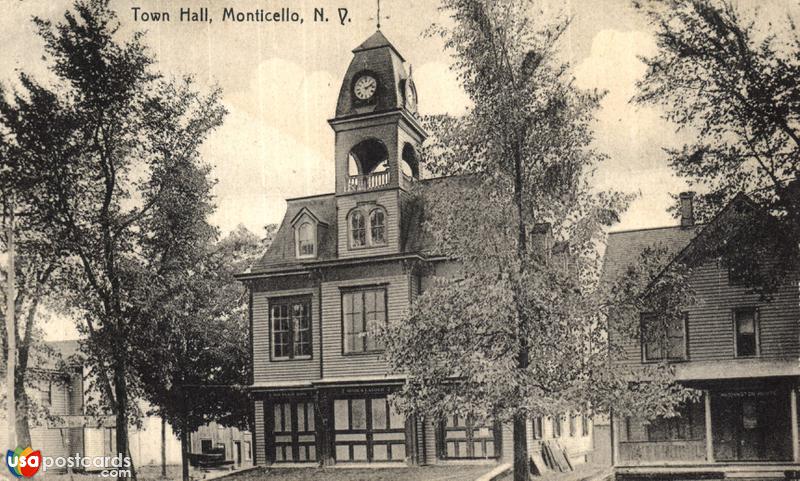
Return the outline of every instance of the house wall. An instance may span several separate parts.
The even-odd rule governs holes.
[[[372,269],[372,276],[364,271],[362,276],[321,283],[322,316],[323,374],[325,378],[341,377],[374,376],[388,373],[388,364],[380,358],[380,354],[343,354],[342,302],[341,288],[375,285],[384,285],[387,292],[387,310],[388,320],[397,319],[405,314],[410,304],[410,275],[402,272],[401,267],[397,266],[389,271]],[[390,275],[374,275],[375,271],[383,272]]]
[[[715,261],[705,263],[694,269],[690,282],[698,301],[688,311],[687,333],[688,361],[713,361],[735,359],[735,354],[732,310],[741,307],[757,307],[759,311],[758,320],[760,343],[760,359],[797,358],[800,354],[800,304],[798,300],[798,286],[793,283],[782,286],[770,301],[761,301],[758,294],[748,293],[746,288],[729,285],[727,270],[719,267]],[[624,354],[616,361],[623,364],[634,366],[642,363],[641,344],[639,339],[624,339],[617,335],[613,339],[624,348]]]
[[[190,451],[194,453],[202,453],[201,445],[203,440],[210,440],[215,448],[220,445],[225,446],[225,459],[235,461],[235,443],[238,442],[241,446],[241,457],[242,465],[249,465],[253,463],[253,455],[252,436],[249,431],[242,431],[236,428],[222,426],[214,422],[208,424],[200,427],[196,432],[191,435],[190,442]]]

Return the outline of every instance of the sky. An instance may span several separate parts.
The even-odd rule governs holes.
[[[207,90],[218,85],[229,113],[223,126],[209,136],[201,152],[214,169],[217,211],[212,218],[224,233],[242,224],[259,235],[266,224],[281,222],[286,198],[332,192],[334,188],[333,132],[325,121],[333,116],[339,87],[352,55],[350,51],[375,31],[376,0],[230,0],[226,2],[203,0],[110,0],[118,13],[123,37],[136,30],[146,30],[145,41],[157,60],[156,68],[170,76],[194,75],[198,88]],[[563,40],[562,55],[570,62],[578,87],[607,90],[595,122],[596,146],[610,157],[596,172],[595,187],[640,195],[613,230],[656,227],[676,223],[666,211],[672,201],[670,196],[688,188],[684,180],[675,177],[667,164],[663,148],[679,145],[687,136],[665,122],[656,108],[635,106],[629,102],[645,69],[638,57],[654,53],[655,43],[646,21],[628,0],[544,1],[546,10],[562,8],[574,18]],[[431,22],[443,20],[434,0],[382,0],[381,30],[412,65],[422,114],[463,113],[470,103],[450,69],[451,58],[439,38],[422,36]],[[70,3],[62,0],[0,0],[0,82],[11,84],[20,69],[44,80],[49,76],[41,56],[43,49],[30,20],[33,15],[58,21]],[[304,17],[304,23],[243,23],[221,22],[222,12],[227,7],[244,12],[260,8],[269,11],[287,9]],[[208,7],[213,22],[193,23],[178,21],[179,9]],[[170,12],[171,22],[146,22],[134,19],[134,6],[140,12]],[[325,24],[312,22],[314,8],[323,8],[331,20]],[[342,25],[337,19],[338,8],[346,8],[349,20]],[[786,3],[774,0],[772,11],[780,11]]]

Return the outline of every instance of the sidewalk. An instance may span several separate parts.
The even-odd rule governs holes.
[[[612,471],[610,466],[603,466],[590,463],[586,463],[577,466],[574,471],[562,473],[549,471],[544,473],[540,476],[530,476],[533,481],[602,481],[610,477]],[[513,474],[510,472],[492,481],[513,481]]]

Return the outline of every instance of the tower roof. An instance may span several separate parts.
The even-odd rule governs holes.
[[[378,30],[368,38],[361,44],[353,50],[353,53],[384,47],[389,47],[399,56],[402,61],[406,61],[400,53],[384,35],[380,30]]]

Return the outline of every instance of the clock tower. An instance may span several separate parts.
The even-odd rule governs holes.
[[[395,253],[399,251],[400,206],[405,196],[419,176],[418,150],[427,136],[419,121],[417,110],[417,93],[410,67],[406,69],[405,59],[379,30],[353,50],[353,57],[342,82],[338,98],[335,117],[328,121],[335,133],[336,193],[339,216],[339,254],[345,256],[349,253],[361,255]]]

